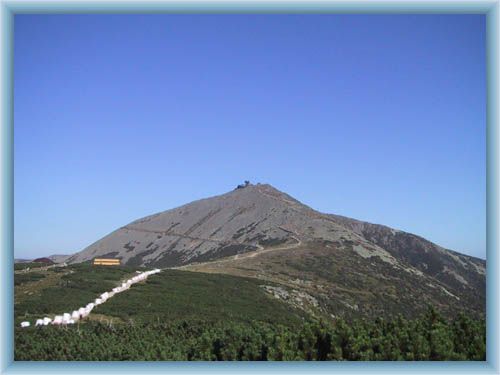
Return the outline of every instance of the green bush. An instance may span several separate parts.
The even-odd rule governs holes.
[[[30,282],[39,281],[47,276],[41,273],[31,272],[29,273],[15,274],[14,277],[14,285],[17,286]]]
[[[93,322],[65,328],[53,326],[23,329],[15,328],[15,360],[210,360],[412,360],[485,360],[485,322],[472,320],[462,314],[449,322],[432,312],[417,319],[409,320],[399,317],[387,321],[380,319],[372,321],[359,320],[349,323],[339,319],[334,324],[312,321],[304,323],[301,328],[258,321],[247,322],[195,320],[187,321],[178,320],[166,323],[148,322],[137,324],[120,324],[112,325]]]

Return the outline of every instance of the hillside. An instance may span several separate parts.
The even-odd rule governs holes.
[[[381,225],[372,224],[336,215],[328,215],[339,224],[353,231],[369,241],[387,250],[391,255],[430,276],[457,290],[466,289],[475,289],[484,297],[485,287],[486,261],[473,257],[464,255],[457,252],[445,249],[421,237]]]
[[[144,282],[133,286],[127,292],[117,295],[104,304],[97,306],[90,317],[91,320],[104,318],[117,323],[143,323],[161,321],[195,320],[216,321],[221,319],[241,322],[260,321],[270,323],[296,326],[305,318],[307,314],[271,297],[261,286],[258,280],[226,275],[210,275],[174,270],[166,270]],[[18,324],[22,320],[33,320],[42,316],[50,316],[72,310],[93,300],[105,291],[110,290],[124,279],[134,275],[138,268],[132,267],[95,267],[88,264],[78,264],[67,267],[36,272],[28,280],[24,274],[16,274],[15,307],[15,319]]]
[[[412,316],[421,312],[429,303],[449,313],[465,310],[484,316],[485,306],[485,261],[444,249],[420,237],[383,226],[316,211],[270,185],[258,184],[241,187],[222,195],[197,201],[137,220],[113,232],[67,260],[71,263],[81,262],[104,256],[121,258],[126,265],[154,267],[182,267],[188,270],[250,277],[294,288],[292,295],[301,294],[307,308],[317,314],[330,316],[360,315],[404,313]],[[267,291],[276,298],[287,299],[285,293],[277,289]]]
[[[68,259],[69,263],[89,260],[98,256],[112,256],[121,258],[126,264],[156,266],[174,266],[197,261],[209,260],[261,249],[278,244],[294,243],[308,239],[319,239],[338,240],[342,237],[349,239],[360,237],[337,224],[327,217],[318,213],[287,195],[278,191],[269,185],[250,185],[250,186],[232,191],[226,194],[193,202],[183,206],[137,220],[115,231]]]
[[[272,296],[278,289],[290,293],[294,290],[285,286],[250,278],[170,270],[165,270],[133,286],[127,291],[94,308],[90,315],[76,324],[62,327],[53,325],[21,328],[19,322],[43,316],[52,317],[85,302],[140,271],[133,267],[95,267],[85,263],[58,268],[42,269],[34,273],[15,273],[15,360],[81,360],[85,361],[162,360],[485,360],[485,319],[474,320],[464,315],[446,319],[431,308],[411,321],[398,317],[386,320],[381,318],[345,320],[337,317],[333,323],[317,319],[284,301]]]
[[[55,254],[47,257],[48,258],[55,263],[64,263],[70,256],[71,255],[67,255]]]

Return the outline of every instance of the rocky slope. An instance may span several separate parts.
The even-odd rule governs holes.
[[[443,248],[421,237],[381,225],[372,224],[336,215],[328,215],[341,225],[360,235],[368,241],[377,245],[388,251],[392,256],[424,273],[458,289],[470,287],[480,290],[485,290],[486,261],[449,250]]]
[[[136,265],[174,266],[197,261],[203,261],[256,250],[275,245],[317,239],[323,239],[335,241],[341,238],[354,239],[365,242],[359,235],[343,227],[327,216],[315,211],[269,185],[257,184],[234,190],[226,194],[193,202],[186,205],[137,220],[115,231],[68,259],[69,262],[80,262],[103,256],[120,257],[124,263]],[[393,258],[382,249],[376,249],[387,258]],[[375,246],[365,243],[371,247]]]
[[[53,254],[55,255],[51,255],[47,257],[55,263],[63,263],[72,255]]]

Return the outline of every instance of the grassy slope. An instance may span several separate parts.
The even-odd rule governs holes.
[[[41,285],[35,282],[18,284],[24,281],[25,275],[21,274],[14,274],[14,284],[22,285],[25,290],[29,291],[30,295],[15,295],[15,301],[14,310],[16,323],[25,319],[34,319],[49,315],[61,314],[65,312],[70,312],[91,302],[102,293],[110,290],[117,285],[119,281],[134,274],[135,269],[130,267],[116,267],[112,268],[98,267],[93,267],[88,264],[80,264],[60,269],[55,269],[43,271],[47,279],[53,279],[52,283]]]
[[[19,274],[15,275],[14,285],[17,286],[32,282],[37,281],[46,277],[46,275],[42,273],[36,272],[32,272],[24,274]]]
[[[294,325],[300,323],[305,314],[267,295],[260,286],[261,282],[257,280],[225,275],[214,275],[172,270],[165,270],[159,274],[151,276],[147,281],[133,285],[130,290],[117,295],[102,305],[96,307],[91,315],[102,315],[119,318],[123,321],[146,322],[170,322],[176,320],[228,320],[246,322],[254,320],[289,325]],[[65,273],[52,284],[37,290],[37,282],[22,284],[25,289],[33,286],[32,295],[16,296],[15,313],[16,325],[22,320],[39,318],[72,311],[91,302],[103,292],[110,290],[123,279],[135,274],[136,268],[130,267],[94,267],[88,264],[79,264],[65,268]],[[61,271],[47,270],[47,275],[53,275]],[[15,275],[16,280],[25,275]]]
[[[95,308],[89,318],[76,326],[62,327],[58,326],[19,328],[19,321],[70,311],[93,300],[97,295],[115,286],[119,280],[136,273],[134,268],[118,267],[92,267],[86,263],[55,270],[46,271],[48,280],[57,276],[57,283],[42,288],[31,295],[23,295],[20,302],[16,304],[15,351],[15,360],[143,360],[230,359],[257,359],[269,351],[270,355],[285,344],[276,344],[284,332],[294,332],[308,320],[305,313],[271,297],[263,291],[258,280],[225,275],[212,275],[173,270],[165,270],[115,296],[105,303]],[[22,285],[34,289],[38,285],[36,281]]]
[[[400,313],[409,318],[416,317],[427,309],[428,305],[434,306],[449,317],[461,311],[466,311],[474,316],[481,316],[481,306],[465,297],[457,300],[449,296],[437,286],[439,282],[428,278],[423,278],[390,266],[376,257],[365,259],[354,254],[352,250],[342,248],[333,243],[311,243],[292,250],[279,250],[263,253],[251,258],[229,258],[223,261],[188,265],[184,269],[194,271],[233,275],[261,279],[263,283],[272,282],[281,284],[293,289],[303,291],[316,298],[322,311],[346,318],[394,316]],[[428,283],[434,283],[436,287],[431,287]]]
[[[145,321],[174,321],[179,319],[188,320],[226,320],[248,322],[253,320],[290,325],[300,323],[304,314],[269,296],[263,291],[259,280],[225,275],[205,274],[174,270],[164,270],[160,274],[152,276],[146,282],[134,285],[128,292],[118,295],[96,309],[96,312],[109,316],[117,316],[124,320]]]

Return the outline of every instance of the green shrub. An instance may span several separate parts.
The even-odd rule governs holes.
[[[362,320],[349,324],[339,319],[333,324],[309,320],[299,328],[290,326],[259,321],[237,322],[233,321],[181,320],[166,322],[146,322],[138,324],[105,324],[93,322],[65,328],[52,326],[47,327],[15,328],[15,360],[210,360],[433,360],[485,360],[485,321],[474,321],[462,315],[451,321],[434,321],[429,314],[418,319],[406,320],[400,317],[387,321],[379,319],[370,322]]]

